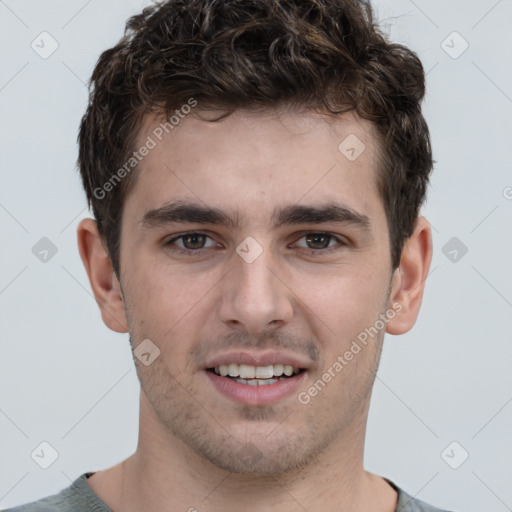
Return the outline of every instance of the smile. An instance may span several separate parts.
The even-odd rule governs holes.
[[[263,405],[278,401],[291,393],[299,383],[306,372],[301,368],[283,364],[277,364],[262,366],[255,366],[243,364],[229,363],[207,369],[207,374],[218,391],[235,401],[255,405]]]
[[[301,369],[290,365],[278,364],[263,366],[255,366],[242,364],[230,363],[231,364],[217,366],[211,369],[216,375],[223,377],[228,377],[241,384],[257,386],[273,384],[287,379],[293,375],[300,373]]]
[[[295,367],[287,364],[272,364],[265,366],[253,366],[246,364],[241,364],[232,363],[228,364],[223,364],[210,369],[222,377],[231,377],[235,378],[239,377],[243,380],[248,379],[258,379],[256,380],[271,379],[274,377],[289,377],[300,372],[300,368]]]

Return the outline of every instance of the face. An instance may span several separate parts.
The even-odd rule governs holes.
[[[216,466],[234,472],[272,475],[296,469],[314,460],[332,443],[364,428],[371,389],[379,358],[385,323],[393,308],[389,298],[392,274],[387,222],[383,204],[377,189],[377,147],[369,124],[349,114],[332,118],[309,112],[276,112],[261,115],[240,110],[214,124],[190,115],[151,150],[141,163],[136,182],[125,200],[121,231],[120,279],[133,349],[147,339],[161,354],[148,366],[135,359],[149,421]],[[138,137],[143,144],[161,120],[147,117]]]

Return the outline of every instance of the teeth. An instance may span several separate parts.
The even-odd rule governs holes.
[[[238,374],[239,376],[240,377],[244,379],[250,379],[255,378],[256,374],[256,368],[253,366],[245,365],[243,364],[239,366]],[[258,377],[260,377],[259,374]]]
[[[255,385],[263,379],[262,383],[267,384],[276,382],[285,378],[299,373],[300,369],[292,366],[279,364],[264,366],[256,366],[232,363],[228,365],[221,365],[214,368],[214,372],[218,375],[225,377],[228,376],[242,380],[246,383],[245,379],[253,379],[255,380],[247,383]],[[283,377],[280,379],[273,379],[273,377]]]
[[[236,382],[249,385],[254,386],[266,385],[276,383],[287,378],[283,377],[280,377],[282,378],[274,379],[253,379],[249,380],[241,379],[234,379]]]
[[[255,367],[255,377],[258,379],[269,379],[273,377],[274,376],[273,365],[269,365],[271,366],[259,367]]]
[[[284,366],[281,364],[275,364],[277,365],[273,365],[274,370],[274,374],[275,376],[279,376],[283,375],[284,371]]]
[[[289,365],[285,365],[284,368],[284,374],[287,376],[291,376],[293,373],[293,367]]]

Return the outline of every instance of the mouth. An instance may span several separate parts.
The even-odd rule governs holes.
[[[232,401],[248,405],[260,406],[274,404],[294,394],[307,375],[307,369],[286,364],[274,364],[263,366],[254,366],[246,364],[229,363],[207,368],[205,373],[213,387],[220,393]]]
[[[276,364],[264,366],[255,366],[242,364],[230,363],[231,364],[222,365],[206,369],[218,376],[230,379],[237,383],[252,386],[259,386],[270,385],[287,380],[292,377],[301,373],[306,370],[301,368],[283,364]]]

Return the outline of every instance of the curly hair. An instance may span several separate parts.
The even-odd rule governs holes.
[[[115,187],[108,187],[109,193],[97,194],[132,154],[144,114],[170,115],[193,98],[199,109],[219,109],[230,113],[238,109],[271,109],[283,104],[334,115],[352,111],[372,122],[379,142],[378,188],[384,205],[388,224],[393,268],[398,266],[404,242],[411,235],[423,201],[433,163],[428,127],[421,111],[421,103],[425,93],[424,69],[416,54],[404,46],[390,42],[377,26],[369,0],[168,0],[148,7],[127,21],[124,35],[117,45],[101,53],[90,80],[89,104],[80,126],[78,164],[88,201],[116,272],[119,277],[119,249],[123,202],[136,177],[136,171],[130,173]]]

